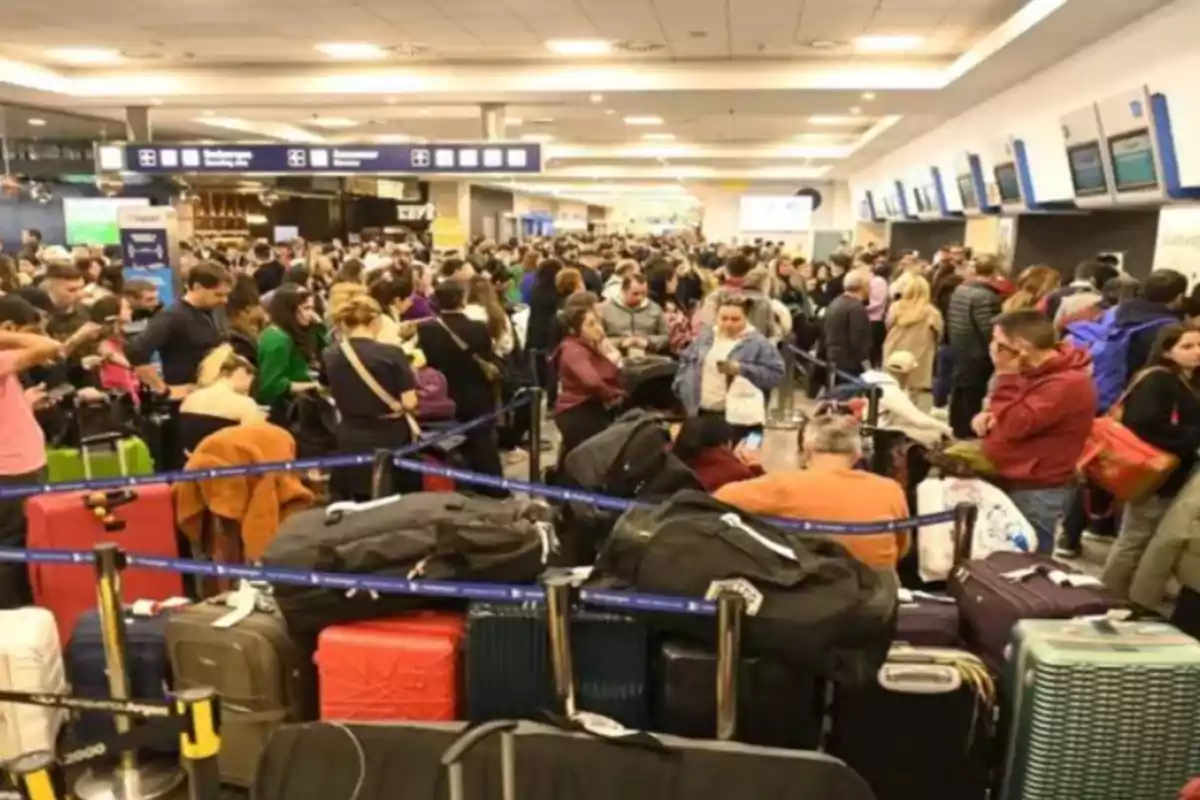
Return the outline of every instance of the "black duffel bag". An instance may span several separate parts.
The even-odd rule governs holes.
[[[894,638],[898,605],[896,581],[860,562],[839,543],[821,536],[795,536],[698,491],[681,491],[656,508],[635,508],[621,517],[598,558],[590,583],[597,587],[687,597],[703,597],[714,582],[741,578],[763,596],[756,614],[745,618],[743,642],[746,655],[775,658],[828,679],[858,685],[874,679],[885,660]],[[652,623],[662,631],[687,637],[715,648],[717,623],[711,618],[683,614],[655,615]]]

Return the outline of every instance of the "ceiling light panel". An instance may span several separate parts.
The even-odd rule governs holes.
[[[379,60],[387,57],[388,51],[375,44],[360,42],[335,42],[318,44],[315,49],[328,57],[340,60]]]
[[[629,125],[636,126],[654,126],[661,125],[665,122],[662,117],[650,115],[633,115],[624,118],[624,122]]]
[[[347,128],[356,126],[360,123],[352,119],[343,117],[317,117],[312,120],[310,124],[320,127],[332,129],[337,128]]]
[[[82,65],[100,65],[118,63],[121,59],[120,51],[114,49],[98,48],[58,48],[47,51],[47,57],[55,61],[69,64]]]
[[[924,43],[924,37],[915,35],[865,35],[855,38],[854,43],[854,48],[861,52],[886,53],[900,53],[913,52],[921,48]]]
[[[569,56],[591,56],[604,55],[610,53],[612,49],[611,41],[595,39],[553,39],[545,42],[545,46],[549,51],[558,55]]]

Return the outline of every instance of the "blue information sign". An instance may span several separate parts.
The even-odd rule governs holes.
[[[221,173],[347,174],[354,173],[447,173],[470,174],[493,173],[534,174],[541,172],[541,148],[539,144],[488,142],[484,143],[448,143],[384,145],[219,144],[215,145],[161,144],[124,144],[120,166],[113,165],[107,153],[101,153],[101,168],[148,174]]]
[[[157,286],[161,302],[165,305],[170,305],[174,299],[173,275],[168,259],[168,232],[164,229],[135,229],[123,228],[120,232],[120,242],[122,250],[124,266],[123,272],[126,282],[137,279],[148,280]]]

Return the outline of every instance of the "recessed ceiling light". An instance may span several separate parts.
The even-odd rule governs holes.
[[[858,122],[853,117],[849,117],[830,115],[818,115],[807,118],[810,124],[822,126],[834,126],[839,125],[852,124]]]
[[[605,109],[605,114],[608,115],[613,115],[616,113],[615,109]]]
[[[543,143],[552,141],[554,137],[549,134],[544,134],[534,133],[532,134],[524,134],[520,137],[522,141]]]
[[[505,121],[506,126],[518,127],[522,125],[524,121],[522,118],[516,117],[508,117]]]
[[[924,43],[924,38],[916,35],[867,35],[858,37],[854,41],[855,49],[866,52],[908,52],[916,50]]]
[[[602,93],[592,93],[589,97],[590,102],[594,104],[598,104],[602,102],[604,98]]]
[[[324,128],[346,128],[353,127],[359,124],[357,121],[343,117],[323,117],[317,116],[312,119],[312,124]]]
[[[99,48],[81,48],[58,48],[47,51],[47,56],[54,60],[72,64],[89,65],[115,63],[121,60],[119,51],[113,49]]]
[[[387,54],[387,50],[375,44],[359,42],[336,42],[332,43],[325,43],[316,45],[315,49],[328,57],[343,60],[373,60],[385,58]]]
[[[873,92],[865,92],[861,94],[861,99],[868,102],[872,101],[876,99],[876,94]]]
[[[534,118],[530,120],[530,123],[536,125],[542,125],[551,124],[555,122],[554,118],[546,117],[542,117],[538,118]]]
[[[842,45],[838,41],[826,39],[816,39],[806,43],[807,47],[814,50],[831,50],[836,49]]]
[[[37,127],[43,127],[47,125],[47,120],[40,118],[31,118],[26,121],[30,126]]]
[[[677,138],[674,134],[668,133],[646,133],[648,134],[643,134],[642,139],[648,141],[673,141]]]
[[[856,115],[861,115],[862,111],[861,107],[855,106],[849,109],[851,114]]]
[[[629,125],[640,126],[655,126],[663,124],[664,121],[662,117],[651,115],[634,115],[624,117],[624,122]]]
[[[546,48],[557,55],[574,56],[604,55],[610,52],[612,48],[611,42],[606,40],[588,39],[554,39],[545,42]]]
[[[427,116],[431,113],[429,109],[425,108],[421,108],[416,111],[418,116]]]

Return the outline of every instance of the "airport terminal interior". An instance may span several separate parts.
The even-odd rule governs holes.
[[[1,0],[0,5],[0,798],[230,800],[548,800],[784,798],[811,800],[1200,800],[1200,0]]]

